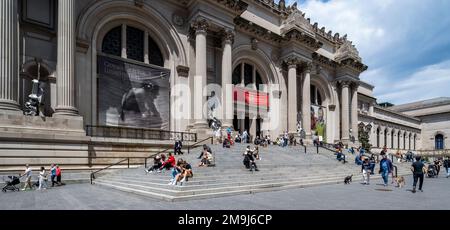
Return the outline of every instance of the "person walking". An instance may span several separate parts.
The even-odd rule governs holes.
[[[383,179],[384,185],[385,187],[388,186],[388,178],[390,173],[392,173],[393,164],[392,163],[387,157],[387,154],[382,154],[382,159],[380,162],[380,167],[379,172],[381,175]]]
[[[425,166],[423,162],[422,163],[421,158],[420,156],[416,156],[416,162],[414,162],[411,166],[411,170],[413,173],[413,180],[414,178],[413,184],[413,188],[412,192],[415,193],[416,191],[416,187],[418,179],[419,181],[419,189],[422,193],[423,192],[422,187],[423,187],[424,173],[425,169],[424,171]]]
[[[25,172],[19,177],[24,177],[25,175],[25,183],[23,189],[22,187],[22,191],[25,191],[28,186],[30,189],[30,191],[33,187],[31,183],[32,171],[32,170],[27,163],[26,165],[25,168],[26,166]]]
[[[61,179],[62,175],[61,169],[60,169],[59,165],[56,165],[56,171],[57,185],[60,186],[62,185]]]
[[[39,173],[39,185],[38,190],[44,189],[44,190],[48,188],[47,181],[47,175],[45,171],[45,168],[43,167],[41,167],[41,169]]]
[[[51,177],[52,186],[53,188],[56,183],[55,179],[56,177],[56,168],[55,164],[52,164],[50,169]]]
[[[361,170],[361,171],[363,175],[364,184],[367,185],[369,185],[370,179],[371,170],[371,166],[368,158],[365,158],[365,159],[362,165]]]
[[[450,157],[447,157],[446,161],[445,159],[443,165],[446,170],[447,173],[446,178],[449,178],[450,176]]]

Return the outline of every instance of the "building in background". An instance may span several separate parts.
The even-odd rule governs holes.
[[[449,99],[445,98],[385,108],[377,105],[372,86],[360,80],[359,75],[368,68],[347,36],[329,31],[309,19],[295,6],[287,6],[283,0],[278,5],[272,0],[169,0],[162,1],[136,0],[2,0],[0,6],[1,17],[0,34],[2,56],[0,66],[0,123],[1,153],[9,153],[30,147],[29,154],[41,153],[50,148],[56,149],[55,154],[63,153],[69,144],[73,147],[72,152],[83,156],[89,154],[88,145],[94,139],[85,133],[85,126],[112,126],[146,128],[195,133],[201,136],[209,136],[208,120],[205,103],[213,90],[219,99],[222,125],[239,130],[248,130],[252,137],[270,134],[273,138],[284,132],[297,133],[297,125],[301,126],[308,144],[314,137],[329,143],[342,142],[358,146],[358,133],[362,130],[368,132],[372,146],[376,149],[385,146],[390,149],[410,150],[448,148],[450,131]],[[31,80],[37,78],[39,69],[40,81],[44,83],[44,117],[28,117],[21,114],[31,90]],[[16,146],[14,151],[8,148],[12,145]]]

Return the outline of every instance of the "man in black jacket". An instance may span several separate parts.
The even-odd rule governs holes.
[[[415,193],[416,191],[416,186],[418,179],[419,181],[419,189],[422,193],[423,191],[422,189],[424,177],[424,169],[425,165],[424,164],[421,160],[421,157],[419,156],[416,157],[416,162],[413,163],[411,167],[411,171],[413,172],[413,176],[414,180],[413,184],[413,188],[412,192]]]
[[[446,178],[449,178],[450,176],[450,157],[447,157],[446,161],[445,159],[443,164],[444,166],[444,167],[446,170],[447,174]]]

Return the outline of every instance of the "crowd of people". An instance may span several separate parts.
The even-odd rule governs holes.
[[[45,190],[49,187],[47,183],[48,181],[48,177],[49,175],[46,170],[45,167],[40,167],[39,171],[38,172],[38,180],[34,183],[32,183],[33,175],[33,171],[31,167],[27,164],[26,163],[24,173],[19,175],[19,178],[24,178],[23,180],[24,184],[23,188],[20,190],[24,191],[28,188],[29,190],[33,190],[36,187],[38,187],[37,190]],[[62,173],[61,169],[58,164],[51,164],[50,169],[51,187],[64,185],[65,184],[61,182],[62,175]]]

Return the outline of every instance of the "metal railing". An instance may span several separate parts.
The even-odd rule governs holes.
[[[197,142],[197,134],[195,133],[182,132],[168,131],[155,129],[135,128],[126,127],[104,126],[98,126],[86,125],[86,136],[97,137],[122,138],[138,139],[159,140],[174,140],[178,139],[183,141]]]
[[[213,145],[214,139],[213,137],[209,137],[207,138],[206,138],[197,142],[190,146],[188,146],[188,153],[190,153],[190,149],[196,148],[197,147],[202,143],[206,141],[210,140],[211,145]],[[213,157],[213,162],[208,166],[215,166],[215,153],[214,151],[211,153]]]
[[[394,170],[395,174],[395,177],[398,177],[398,167],[395,165],[393,165]]]
[[[317,154],[319,154],[319,147],[326,149],[333,152],[335,155],[339,153],[334,149],[335,145],[323,142],[320,142],[317,146],[316,144],[317,150]],[[346,155],[343,153],[341,153],[343,158],[343,164],[347,163],[346,159]]]
[[[417,155],[425,156],[438,157],[442,157],[449,156],[450,158],[450,149],[433,149],[431,150],[419,150],[411,151],[419,154]]]

